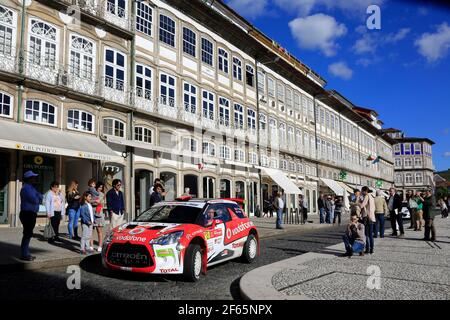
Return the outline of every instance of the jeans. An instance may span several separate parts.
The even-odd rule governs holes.
[[[29,257],[30,255],[29,246],[31,239],[33,235],[33,230],[35,226],[36,222],[37,213],[36,212],[28,211],[21,211],[19,215],[20,220],[23,226],[23,235],[21,243],[21,253],[22,257]]]
[[[331,224],[334,220],[335,211],[332,209],[329,214],[329,220],[328,224],[329,223]]]
[[[402,213],[396,214],[395,211],[391,211],[390,214],[391,225],[393,233],[393,235],[397,235],[397,230],[396,223],[398,223],[399,227],[400,234],[403,235],[404,233],[403,220]]]
[[[320,218],[320,222],[322,225],[325,221],[325,210],[324,208],[320,208],[319,211]]]
[[[343,236],[343,241],[347,252],[350,253],[359,253],[363,251],[364,249],[364,244],[358,242],[351,238],[350,238],[347,234]]]
[[[366,217],[364,225],[365,224],[366,245],[366,252],[373,252],[374,246],[374,225],[375,223],[367,218]]]
[[[341,211],[335,211],[334,213],[333,224],[337,223],[336,222],[336,218],[338,218],[338,223],[340,226],[341,222]]]
[[[53,229],[55,233],[55,235],[53,239],[54,240],[59,238],[59,228],[61,220],[61,212],[54,211],[54,216],[50,218],[51,224]]]
[[[80,216],[80,210],[70,209],[68,211],[69,222],[68,223],[68,233],[70,238],[77,237],[78,237],[78,224]]]
[[[277,211],[277,215],[276,228],[281,228],[282,224],[283,216],[283,209],[278,209]]]
[[[384,237],[385,225],[385,217],[384,213],[376,213],[375,216],[376,216],[376,220],[374,230],[374,236],[375,238],[378,237],[378,232],[379,234],[381,239],[382,238]]]

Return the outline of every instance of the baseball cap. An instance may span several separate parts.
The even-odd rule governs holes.
[[[29,178],[38,176],[38,174],[34,173],[34,172],[30,170],[26,172],[25,171],[24,178],[28,178],[27,179]]]

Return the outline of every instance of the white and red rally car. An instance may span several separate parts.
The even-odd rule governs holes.
[[[229,260],[240,257],[250,264],[259,254],[259,241],[257,229],[238,204],[234,201],[224,199],[212,200],[190,200],[190,198],[181,198],[176,201],[158,203],[143,213],[133,221],[116,228],[106,235],[102,253],[102,261],[104,266],[109,269],[142,273],[165,274],[183,274],[189,281],[198,281],[201,273],[206,274],[207,267]]]

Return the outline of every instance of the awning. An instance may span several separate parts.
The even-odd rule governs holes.
[[[262,167],[258,167],[260,168],[275,182],[283,189],[286,194],[303,194],[301,190],[282,172],[280,170]]]
[[[338,182],[349,194],[353,194],[354,191],[355,190],[343,182],[338,181]]]
[[[338,196],[344,196],[345,190],[337,181],[329,179],[323,178],[321,178],[321,182],[322,181]]]
[[[97,137],[85,134],[75,133],[60,130],[20,123],[6,121],[2,121],[0,127],[0,147],[19,150],[41,153],[81,158],[105,161],[115,161],[122,162],[123,158],[118,155]]]

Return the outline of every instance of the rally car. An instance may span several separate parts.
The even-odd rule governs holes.
[[[257,229],[239,205],[234,201],[221,199],[215,200],[194,200],[183,198],[176,201],[166,202],[160,202],[144,212],[132,222],[124,224],[110,231],[106,236],[102,251],[102,264],[109,269],[141,273],[164,274],[183,274],[188,281],[197,281],[200,277],[201,273],[206,274],[207,267],[239,257],[249,264],[259,255],[259,239]]]

